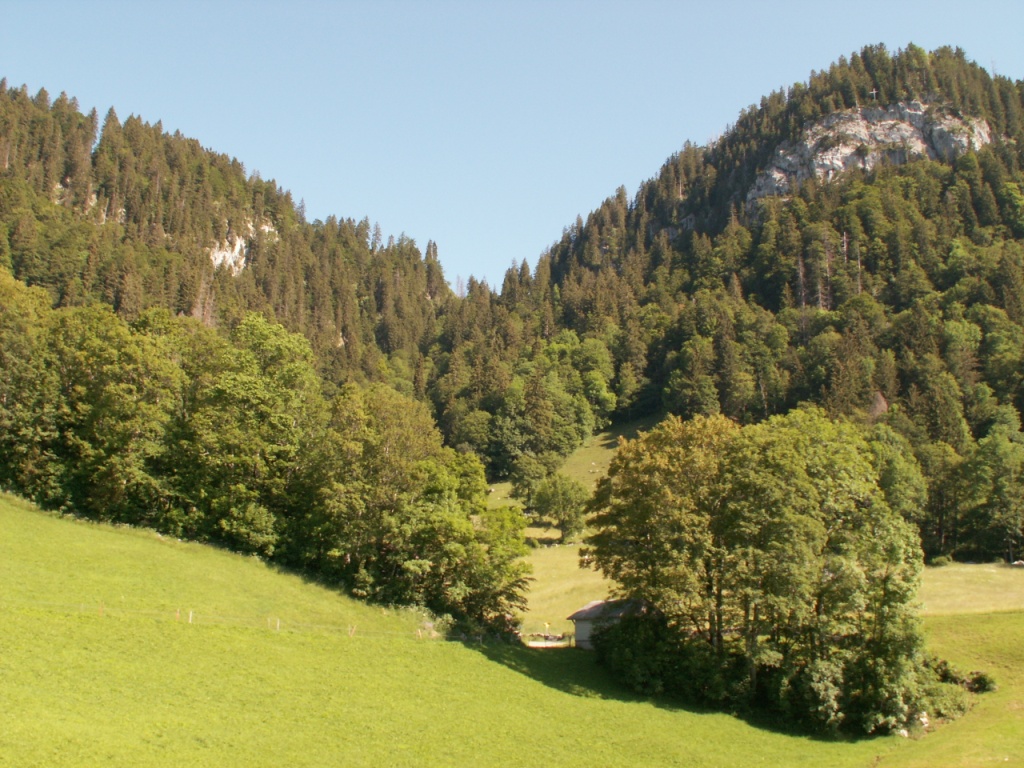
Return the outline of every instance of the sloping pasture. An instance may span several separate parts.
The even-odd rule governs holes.
[[[972,619],[991,634],[987,645],[964,640],[961,630],[938,626],[934,631],[952,652],[986,663],[1005,686],[961,722],[919,741],[888,738],[837,743],[778,733],[724,714],[695,711],[633,697],[607,678],[587,653],[450,642],[432,638],[424,615],[367,606],[255,560],[134,530],[118,529],[48,516],[8,497],[0,497],[0,766],[274,765],[520,765],[539,763],[567,766],[662,765],[724,766],[729,765],[845,766],[939,764],[962,748],[965,764],[1014,758],[1012,736],[986,737],[1007,730],[1009,708],[1019,703],[1020,679],[1009,672],[1019,660],[1003,644],[1022,629],[1019,613]]]

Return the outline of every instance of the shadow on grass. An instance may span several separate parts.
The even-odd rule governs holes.
[[[623,437],[629,440],[633,440],[642,432],[649,431],[665,418],[665,413],[659,413],[619,425],[615,425],[598,435],[598,443],[600,447],[613,450],[617,447],[619,437]]]
[[[593,653],[572,648],[531,648],[515,643],[466,643],[467,647],[479,652],[489,659],[550,687],[575,696],[638,702],[647,699],[632,692],[613,678],[605,669],[599,666]]]
[[[573,648],[531,648],[516,644],[492,643],[466,643],[467,647],[480,653],[490,660],[496,662],[547,686],[574,696],[650,704],[660,709],[699,715],[717,715],[728,714],[741,720],[754,728],[783,735],[831,743],[863,741],[877,737],[824,734],[801,728],[774,713],[759,711],[734,712],[696,704],[668,695],[652,697],[637,694],[619,682],[605,669],[599,665],[594,653]]]

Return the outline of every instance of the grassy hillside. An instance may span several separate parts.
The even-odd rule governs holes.
[[[574,651],[543,652],[504,646],[474,646],[417,638],[423,616],[368,607],[269,568],[258,561],[133,530],[79,523],[47,516],[7,497],[0,502],[0,766],[92,765],[516,765],[534,761],[562,765],[723,765],[852,766],[922,764],[963,751],[965,764],[1016,758],[1012,738],[1019,738],[1020,658],[1007,649],[1024,630],[1021,613],[970,617],[987,635],[985,645],[963,636],[965,626],[953,620],[935,630],[952,651],[993,671],[1005,686],[961,723],[917,742],[892,738],[836,743],[775,733],[726,715],[692,711],[638,699],[622,691],[596,667],[590,654]]]
[[[930,650],[947,659],[963,670],[983,670],[993,675],[999,687],[997,691],[978,697],[972,711],[958,721],[948,724],[914,744],[914,748],[889,755],[878,764],[884,766],[913,766],[917,768],[964,768],[986,765],[1024,765],[1024,644],[1024,611],[962,615],[925,615],[925,627]],[[1024,592],[1024,573],[1004,570],[1007,604],[1019,602]],[[936,572],[930,569],[926,572],[925,589]]]
[[[599,478],[605,474],[617,447],[619,438],[634,439],[639,432],[651,430],[664,417],[664,413],[618,425],[591,437],[567,458],[560,471],[591,489],[595,486]]]
[[[578,567],[579,543],[555,546],[543,546],[561,538],[558,529],[528,528],[528,535],[537,539],[541,545],[531,551],[530,559],[533,569],[533,580],[530,587],[528,612],[524,617],[522,627],[524,634],[543,632],[558,634],[573,632],[573,624],[565,618],[590,601],[605,598],[613,585],[593,570],[583,570]],[[591,489],[606,472],[617,447],[619,437],[635,438],[639,432],[654,427],[661,417],[655,416],[624,424],[593,436],[567,458],[560,471]],[[493,497],[498,495],[500,504],[511,490],[510,483],[496,486]]]
[[[920,595],[923,611],[928,616],[987,613],[1002,611],[1024,611],[1024,569],[1011,567],[1004,564],[988,564],[976,565],[954,564],[943,568],[927,568]]]
[[[528,597],[528,611],[523,619],[521,631],[525,634],[543,632],[561,634],[573,631],[573,624],[565,618],[590,601],[604,598],[608,595],[611,585],[600,573],[579,568],[578,563],[579,544],[541,547],[532,550],[529,558],[533,568],[533,576]]]

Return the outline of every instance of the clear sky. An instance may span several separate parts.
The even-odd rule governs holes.
[[[725,130],[741,110],[774,89],[788,86],[867,44],[883,43],[894,51],[912,42],[929,50],[944,45],[958,46],[980,65],[1015,79],[1024,79],[1024,4],[1021,0],[808,2],[689,2],[542,0],[499,2],[459,0],[291,1],[241,0],[196,2],[0,0],[0,75],[13,85],[75,96],[83,110],[114,108],[122,120],[132,113],[232,156],[305,201],[308,219],[334,216],[378,222],[385,236],[407,234],[421,246],[434,239],[449,282],[473,275],[499,288],[506,268],[525,259],[532,265],[576,218],[593,210],[621,185],[632,195],[686,140],[701,144]]]

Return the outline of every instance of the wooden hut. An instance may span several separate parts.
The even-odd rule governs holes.
[[[594,632],[602,627],[616,623],[626,617],[640,615],[646,612],[648,606],[643,601],[635,599],[620,599],[616,600],[600,600],[591,602],[567,618],[575,623],[575,647],[583,649],[592,649],[592,636]]]

